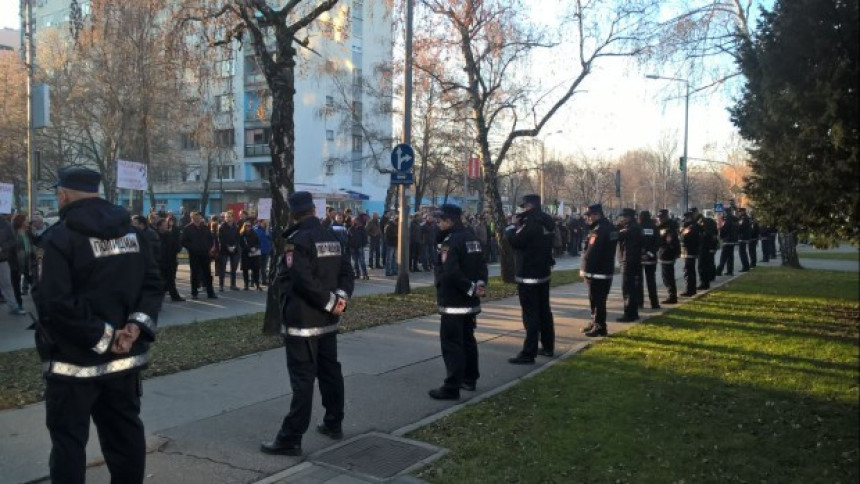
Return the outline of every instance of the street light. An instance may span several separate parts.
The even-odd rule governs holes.
[[[684,134],[683,163],[681,163],[683,195],[683,202],[684,212],[688,211],[688,205],[689,191],[687,174],[688,152],[688,131],[689,109],[690,88],[688,79],[666,77],[650,74],[645,77],[654,80],[659,79],[685,83],[686,92],[685,97],[685,115]]]
[[[563,133],[563,130],[557,130],[546,135],[545,139],[541,140],[542,139],[537,138],[541,143],[542,148],[541,157],[541,164],[539,172],[540,177],[539,180],[539,185],[541,204],[545,205],[544,192],[544,179],[545,157],[545,143],[546,139],[555,134],[559,134]]]

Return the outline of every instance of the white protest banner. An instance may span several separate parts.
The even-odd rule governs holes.
[[[257,218],[260,220],[270,220],[271,214],[272,202],[272,198],[259,198],[257,206]]]
[[[147,168],[145,164],[123,160],[117,160],[117,188],[146,191],[148,187],[147,178]]]
[[[14,187],[12,184],[0,183],[0,214],[10,214],[12,210],[13,193]]]
[[[326,217],[326,200],[323,198],[313,198],[314,205],[316,210],[316,216],[322,220]]]

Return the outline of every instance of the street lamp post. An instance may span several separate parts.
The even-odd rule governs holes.
[[[677,82],[683,82],[685,85],[685,110],[684,133],[683,162],[681,165],[682,177],[683,199],[683,204],[684,212],[688,211],[689,190],[687,173],[688,155],[689,111],[690,88],[689,81],[686,79],[665,77],[651,74],[645,77],[649,79],[659,79]]]
[[[555,134],[563,133],[563,130],[558,130],[548,134],[544,140],[540,140],[542,148],[541,155],[541,163],[539,171],[539,195],[541,200],[541,204],[545,205],[546,203],[544,197],[544,180],[545,158],[545,143],[546,139]]]

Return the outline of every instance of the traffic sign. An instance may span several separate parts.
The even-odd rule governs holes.
[[[391,172],[391,184],[404,184],[409,185],[414,183],[414,177],[412,172]]]
[[[715,203],[714,206],[714,212],[715,212],[719,213],[724,212],[724,207],[722,203]]]
[[[414,150],[409,144],[399,144],[392,149],[391,160],[392,166],[395,170],[403,172],[409,172],[412,168],[414,164]]]

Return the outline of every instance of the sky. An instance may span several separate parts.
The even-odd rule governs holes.
[[[616,156],[630,149],[653,147],[662,136],[677,136],[679,156],[683,141],[684,121],[683,83],[646,79],[645,74],[669,74],[669,72],[645,72],[629,65],[625,60],[605,59],[596,65],[595,72],[588,77],[580,88],[585,91],[576,95],[553,119],[545,128],[540,137],[545,139],[547,147],[561,156],[587,154],[606,156]],[[689,158],[708,158],[703,150],[706,144],[726,145],[735,131],[726,109],[731,100],[719,92],[708,91],[690,97]],[[0,0],[0,27],[19,28],[20,22],[18,14],[19,2],[15,0]],[[538,0],[542,5],[540,11],[549,17],[557,13],[552,6],[565,3],[556,1]],[[548,72],[556,72],[550,65],[542,69]],[[542,70],[539,65],[534,71]]]

